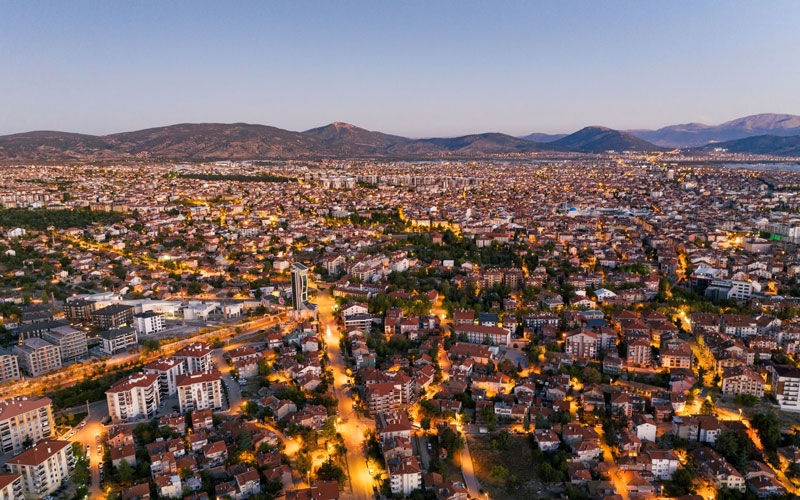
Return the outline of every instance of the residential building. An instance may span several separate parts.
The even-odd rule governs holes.
[[[163,314],[159,314],[151,310],[136,314],[133,317],[133,325],[138,335],[150,335],[164,331],[166,327],[165,319]]]
[[[567,334],[565,344],[565,353],[571,356],[579,358],[596,358],[598,354],[598,337],[596,333],[586,330],[580,330]]]
[[[777,400],[781,411],[800,412],[800,368],[787,365],[774,365],[769,368],[772,374],[771,381],[772,389]]]
[[[472,325],[463,324],[454,327],[454,331],[457,336],[465,335],[468,342],[476,344],[484,344],[506,346],[510,345],[511,336],[510,331],[504,328],[494,326]]]
[[[401,494],[407,496],[414,490],[422,488],[422,472],[416,457],[413,456],[409,457],[400,457],[393,459],[387,460],[387,468],[389,477],[390,487],[393,494]]]
[[[640,337],[636,338],[630,339],[627,345],[627,364],[630,366],[649,366],[651,359],[651,352],[652,352],[649,340],[646,338]]]
[[[142,418],[152,418],[160,405],[159,374],[151,373],[142,373],[132,375],[115,383],[106,393],[110,418],[115,422],[124,421],[131,421]]]
[[[206,344],[202,342],[196,342],[179,350],[173,354],[173,358],[184,361],[186,366],[185,373],[204,372],[212,369],[212,349]]]
[[[724,370],[722,377],[722,390],[723,394],[730,395],[749,394],[760,398],[764,396],[765,382],[763,378],[755,371],[747,366],[736,366]]]
[[[691,368],[693,356],[690,346],[686,342],[672,343],[661,349],[661,366],[665,368]]]
[[[194,372],[181,375],[176,378],[176,383],[179,401],[180,412],[184,413],[191,410],[213,409],[218,410],[222,408],[222,382],[220,373],[216,370],[206,372]]]
[[[182,360],[178,360],[174,358],[162,358],[147,364],[142,368],[145,373],[159,374],[159,391],[162,399],[177,393],[177,377],[185,373],[185,364]]]
[[[83,299],[77,299],[75,300],[67,301],[64,306],[64,312],[66,317],[70,322],[77,323],[89,323],[92,319],[92,313],[96,305],[96,302]]]
[[[128,326],[113,328],[100,332],[99,337],[101,341],[100,351],[105,354],[112,355],[128,350],[129,348],[138,346],[138,338],[135,328]]]
[[[68,480],[75,466],[76,460],[73,454],[72,444],[68,441],[42,440],[32,448],[24,451],[6,462],[6,467],[11,473],[21,475],[24,494],[26,498],[35,499],[40,499],[52,493],[62,486],[62,481]]]
[[[39,376],[61,368],[62,366],[60,348],[40,338],[30,338],[22,341],[20,345],[13,346],[14,352],[18,357],[19,366],[26,375],[33,377]]]
[[[24,497],[24,492],[22,479],[22,475],[11,473],[0,473],[0,500],[22,500]]]
[[[66,362],[73,361],[88,354],[87,340],[86,333],[80,330],[67,326],[60,326],[43,333],[41,338],[59,347],[61,355],[61,361]]]
[[[20,373],[18,359],[16,355],[5,349],[0,349],[0,383],[12,380],[18,380],[20,377]]]
[[[23,449],[25,441],[29,439],[34,442],[50,438],[53,432],[54,424],[52,410],[52,401],[48,398],[34,399],[24,396],[0,401],[0,445],[2,453],[17,452]]]
[[[117,327],[130,325],[133,322],[134,306],[122,304],[112,304],[96,310],[92,314],[92,321],[95,326],[104,329],[109,329]]]

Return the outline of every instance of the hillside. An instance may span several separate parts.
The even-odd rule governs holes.
[[[787,156],[800,156],[800,136],[793,136],[785,137],[770,135],[760,135],[762,136],[750,137],[736,140],[710,144],[698,149],[702,151],[710,151],[716,148],[721,148],[725,149],[729,152],[738,153],[764,155]]]
[[[519,138],[522,139],[534,142],[543,143],[549,143],[558,140],[567,136],[569,134],[555,134],[537,133],[533,133]]]
[[[556,147],[571,151],[587,153],[600,153],[613,150],[618,152],[627,151],[658,151],[664,149],[627,133],[604,127],[591,126],[560,139],[546,145]]]
[[[800,135],[800,116],[781,114],[771,114],[767,113],[743,117],[713,126],[696,123],[669,126],[656,130],[630,130],[631,134],[660,146],[669,147],[696,147],[705,145],[711,142],[727,141],[762,135],[785,136]]]
[[[366,130],[346,123],[336,122],[322,127],[306,130],[303,134],[317,139],[330,151],[340,155],[385,155],[388,149],[398,144],[408,143],[411,139]]]

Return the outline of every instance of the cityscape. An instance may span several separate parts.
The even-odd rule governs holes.
[[[0,4],[0,287],[0,500],[800,500],[800,119],[797,2],[711,4],[692,2],[360,2],[44,2]]]

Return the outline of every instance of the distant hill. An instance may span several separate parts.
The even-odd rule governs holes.
[[[519,138],[534,142],[545,143],[549,143],[558,140],[567,136],[569,134],[553,134],[537,133],[533,133]]]
[[[737,153],[784,156],[800,156],[800,136],[790,136],[786,137],[771,135],[763,135],[747,138],[710,144],[697,149],[704,151],[708,151],[718,148],[723,148],[730,152]]]
[[[565,150],[586,153],[600,153],[611,150],[619,152],[624,151],[659,151],[664,149],[627,133],[605,127],[591,126],[582,129],[572,134],[547,144],[547,146],[559,147]]]
[[[344,155],[384,155],[388,149],[395,145],[408,143],[412,140],[407,138],[370,131],[343,122],[336,122],[322,127],[307,130],[302,134],[318,139],[329,151]]]
[[[482,134],[475,134],[451,138],[434,138],[417,140],[405,145],[403,149],[410,151],[415,150],[421,151],[425,150],[464,155],[480,155],[534,152],[555,149],[546,147],[537,143],[500,133],[486,133]]]
[[[697,147],[713,142],[727,141],[762,135],[785,136],[800,135],[800,116],[781,114],[758,114],[729,121],[722,124],[713,126],[696,123],[669,126],[656,130],[629,130],[631,134],[660,146],[669,147]]]
[[[103,161],[118,161],[136,159],[196,160],[273,158],[280,157],[306,157],[315,154],[328,154],[327,150],[320,140],[310,136],[273,127],[240,123],[232,124],[205,123],[201,124],[182,124],[103,136],[97,136],[52,132],[33,132],[0,137],[0,161],[38,162]]]

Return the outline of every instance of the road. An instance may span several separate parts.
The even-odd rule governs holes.
[[[370,419],[363,417],[353,409],[354,401],[350,394],[345,362],[339,345],[340,333],[333,312],[334,301],[328,289],[320,289],[316,298],[319,314],[320,333],[324,336],[334,378],[334,394],[338,400],[339,422],[339,431],[343,436],[347,450],[346,459],[348,468],[349,488],[345,488],[345,495],[355,500],[368,500],[374,498],[373,487],[373,479],[369,474],[364,451],[364,432],[368,429],[374,429],[374,422]]]
[[[473,498],[479,498],[481,489],[478,481],[474,473],[473,463],[470,454],[468,445],[468,441],[465,437],[464,442],[464,446],[461,452],[461,462],[462,472],[466,486],[469,492],[469,496]]]

